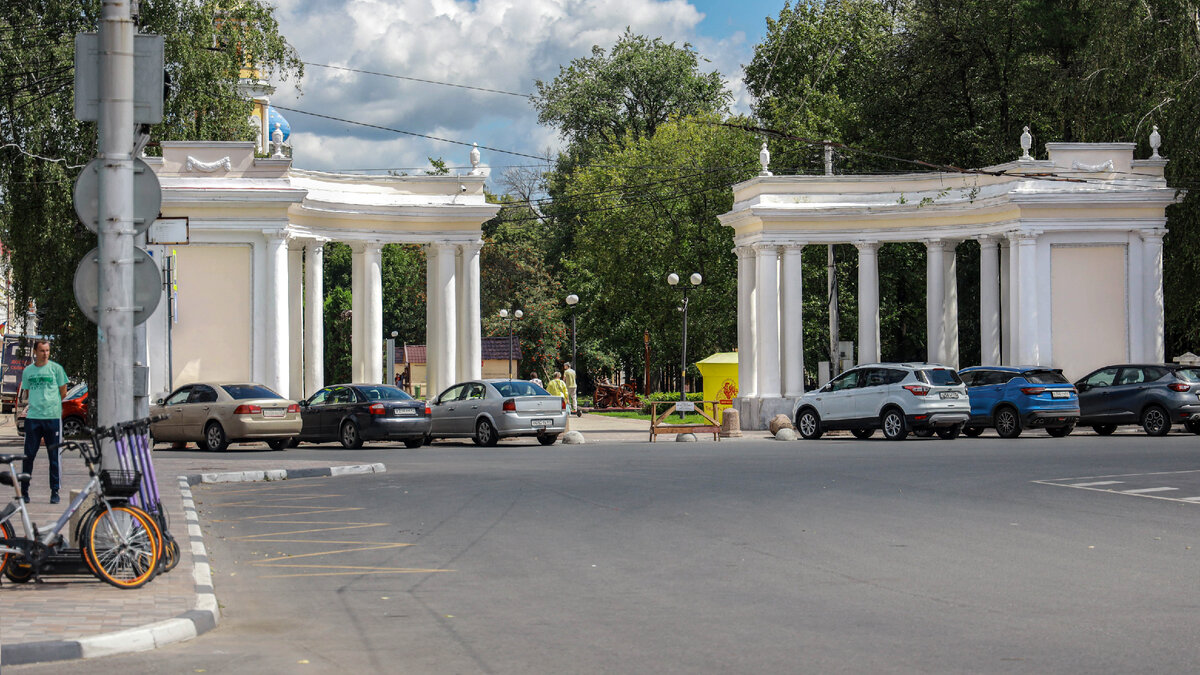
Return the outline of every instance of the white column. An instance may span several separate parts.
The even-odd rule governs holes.
[[[878,256],[879,242],[869,241],[856,241],[855,245],[858,251],[858,363],[878,363],[881,359],[878,272]]]
[[[980,248],[980,316],[981,342],[981,365],[997,365],[1001,364],[1000,341],[1000,267],[998,242],[995,236],[985,236],[978,237]]]
[[[294,400],[299,400],[305,397],[303,350],[303,243],[293,239],[289,244],[288,253],[288,327],[290,363],[289,378],[289,391],[283,394]]]
[[[800,397],[804,392],[803,314],[802,257],[803,244],[784,245],[781,269],[780,309],[781,331],[781,353],[783,385],[783,396],[788,397]]]
[[[440,382],[436,379],[438,370],[437,361],[443,352],[430,346],[440,344],[444,341],[437,333],[438,325],[436,318],[438,304],[434,302],[437,292],[437,253],[434,244],[429,244],[424,247],[426,258],[426,297],[427,301],[426,316],[426,362],[425,366],[427,392],[423,394],[426,399],[430,399],[440,393],[449,383]]]
[[[381,243],[365,243],[364,260],[364,296],[363,300],[364,320],[362,324],[363,336],[361,342],[364,352],[364,360],[361,367],[363,377],[362,382],[373,383],[383,382],[383,357],[384,343],[383,328]]]
[[[957,369],[959,364],[958,303],[956,261],[956,248],[959,241],[946,241],[946,247],[943,253],[943,279],[945,286],[945,294],[943,304],[943,347],[944,363]]]
[[[434,365],[436,374],[435,379],[440,389],[454,384],[458,379],[456,371],[456,293],[455,264],[456,244],[438,243],[431,246],[436,260],[434,294],[431,298],[433,313],[433,321],[438,339],[436,343],[427,344],[427,354],[438,352]],[[427,360],[434,360],[427,356]]]
[[[927,240],[927,274],[926,278],[927,288],[927,361],[933,363],[945,363],[944,322],[945,281],[944,276],[944,242],[940,240]]]
[[[1000,286],[1002,357],[1001,364],[1008,365],[1014,364],[1015,328],[1018,322],[1012,315],[1012,309],[1014,305],[1012,280],[1015,261],[1014,247],[1005,233],[1000,242],[1000,267],[1001,279]]]
[[[738,246],[735,250],[738,260],[738,348],[739,398],[753,397],[757,396],[756,327],[756,265],[754,249],[749,246]]]
[[[480,379],[482,370],[481,351],[480,280],[480,259],[479,254],[482,243],[472,243],[458,246],[456,272],[458,297],[457,306],[457,325],[458,379]]]
[[[1162,252],[1163,240],[1166,230],[1161,228],[1141,230],[1142,245],[1142,283],[1143,295],[1142,306],[1143,312],[1145,361],[1153,363],[1163,363],[1165,359],[1165,324],[1163,286],[1163,267]]]
[[[757,330],[757,374],[758,394],[760,398],[777,398],[781,396],[779,309],[779,251],[777,245],[765,244],[755,244],[754,249],[756,254]]]
[[[310,241],[305,245],[304,314],[304,383],[307,390],[306,394],[310,395],[324,386],[323,297],[323,241]]]
[[[364,334],[363,323],[365,313],[363,300],[364,296],[363,282],[365,265],[364,259],[365,251],[365,245],[360,242],[349,243],[352,251],[351,308],[351,379],[355,382],[364,382],[363,373],[359,366],[364,362],[364,347],[362,340]]]
[[[1017,272],[1014,276],[1016,302],[1012,313],[1020,315],[1016,338],[1015,365],[1039,365],[1039,354],[1038,345],[1040,322],[1038,311],[1037,264],[1037,238],[1040,232],[1034,231],[1022,231],[1013,235],[1016,243]]]
[[[265,282],[266,292],[265,305],[262,309],[265,315],[264,385],[285,396],[289,390],[289,377],[288,300],[288,260],[287,237],[284,229],[263,231],[266,244],[266,275]]]

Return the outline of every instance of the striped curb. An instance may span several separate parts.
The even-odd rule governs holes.
[[[193,579],[195,590],[194,608],[176,617],[130,629],[65,641],[44,641],[5,645],[0,653],[0,665],[17,665],[90,658],[145,651],[192,639],[216,627],[221,617],[198,516],[190,487],[202,483],[270,481],[300,478],[371,474],[387,472],[384,464],[375,464],[304,469],[255,471],[202,474],[178,477],[187,528],[187,536],[193,561]]]

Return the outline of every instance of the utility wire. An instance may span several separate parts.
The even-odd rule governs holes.
[[[458,84],[381,72],[310,62],[302,62],[307,66],[312,66],[378,76],[424,83],[465,89],[491,93],[501,94],[524,98],[532,98],[532,94],[519,93],[502,90]]]

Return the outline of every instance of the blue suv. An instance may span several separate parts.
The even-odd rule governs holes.
[[[1027,426],[1044,428],[1051,436],[1062,437],[1071,433],[1080,415],[1080,404],[1076,389],[1061,371],[1040,366],[976,366],[958,371],[967,387],[971,405],[971,416],[963,431],[969,437],[979,436],[988,427],[995,427],[1001,438],[1017,438]]]

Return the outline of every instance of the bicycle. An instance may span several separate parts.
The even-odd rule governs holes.
[[[151,580],[164,564],[162,534],[154,517],[127,501],[139,491],[141,471],[96,469],[101,459],[99,443],[69,442],[62,446],[63,450],[80,452],[89,473],[89,482],[50,529],[43,533],[31,520],[19,484],[29,474],[19,474],[13,464],[24,455],[0,454],[0,484],[13,486],[14,498],[0,513],[0,572],[11,581],[21,583],[40,579],[42,572],[78,573],[84,566],[100,580],[120,588],[138,588]],[[89,507],[80,521],[79,549],[69,548],[61,532],[74,514],[94,495],[96,503]],[[16,537],[13,522],[20,523],[24,537]],[[99,430],[94,439],[107,431]]]

